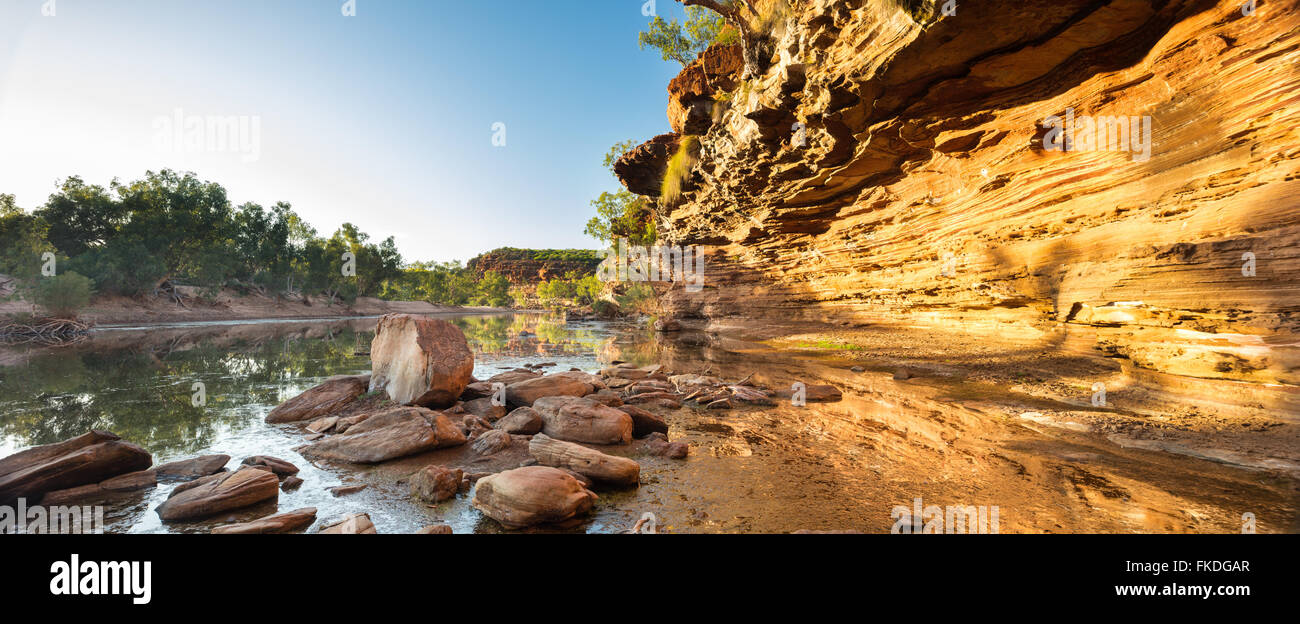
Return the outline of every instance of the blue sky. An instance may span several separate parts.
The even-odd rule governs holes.
[[[393,235],[407,260],[463,260],[495,247],[595,248],[596,242],[582,234],[593,197],[618,185],[599,162],[612,143],[666,133],[666,85],[681,67],[637,46],[637,34],[650,20],[641,13],[646,0],[355,0],[356,17],[342,16],[343,0],[53,0],[54,16],[41,15],[51,0],[0,0],[0,193],[13,193],[28,210],[43,204],[60,179],[74,174],[104,186],[115,176],[127,181],[161,168],[186,170],[222,184],[235,203],[287,201],[325,236],[346,220],[379,239]],[[241,117],[261,125],[256,158],[206,143],[185,151],[159,147],[160,119],[174,119],[179,108],[182,118]],[[682,12],[676,1],[657,0],[657,12],[669,20]],[[493,123],[505,123],[506,147],[493,147]]]

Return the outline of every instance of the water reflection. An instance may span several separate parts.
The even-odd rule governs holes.
[[[191,454],[213,447],[223,430],[240,430],[262,420],[265,411],[301,390],[305,381],[316,381],[332,375],[365,373],[369,368],[368,349],[377,319],[370,318],[341,321],[198,326],[100,331],[71,348],[0,348],[0,456],[25,447],[61,441],[94,428],[112,431],[149,449],[158,458]],[[607,335],[598,325],[566,327],[562,316],[521,314],[455,318],[449,319],[463,329],[481,367],[519,359],[544,357],[592,366]],[[202,383],[207,404],[194,406],[195,383]]]

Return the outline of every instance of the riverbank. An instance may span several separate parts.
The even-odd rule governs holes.
[[[98,297],[79,314],[79,319],[99,327],[122,325],[146,325],[174,323],[295,319],[311,320],[383,315],[391,313],[405,313],[427,315],[497,313],[512,312],[507,309],[482,306],[444,306],[422,301],[389,301],[363,296],[350,304],[339,302],[331,304],[321,297],[298,298],[293,300],[255,295],[223,295],[210,302],[188,296],[182,304],[160,297],[132,298],[113,296]],[[34,313],[31,305],[21,301],[0,302],[0,318]]]

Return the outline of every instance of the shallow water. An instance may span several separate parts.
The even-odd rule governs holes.
[[[795,381],[832,384],[844,391],[843,401],[796,407],[788,403],[718,412],[689,407],[665,413],[672,439],[689,442],[692,455],[683,461],[646,456],[637,445],[601,450],[636,458],[642,465],[642,485],[626,490],[596,489],[601,498],[592,514],[576,527],[535,531],[612,532],[627,530],[645,513],[654,513],[661,532],[787,532],[801,529],[889,532],[895,523],[894,507],[962,505],[999,508],[1000,532],[1236,532],[1244,512],[1257,514],[1260,532],[1296,530],[1297,486],[1294,476],[1116,444],[1102,436],[1018,419],[1016,414],[1043,402],[940,379],[897,381],[886,371],[853,372],[833,354],[790,353],[701,333],[658,335],[630,325],[571,323],[544,314],[451,317],[464,330],[476,355],[475,376],[481,379],[526,363],[555,362],[554,371],[575,368],[593,372],[606,362],[663,363],[675,372],[710,373],[733,381],[749,375],[773,388],[787,388]],[[410,499],[403,478],[437,456],[422,456],[371,467],[314,465],[293,450],[304,443],[298,426],[265,424],[264,416],[275,406],[332,375],[368,372],[367,348],[376,319],[345,320],[198,324],[96,331],[88,341],[65,349],[0,349],[0,457],[33,445],[57,442],[94,428],[112,431],[152,452],[156,464],[216,452],[232,456],[231,468],[251,455],[272,455],[296,463],[306,484],[270,503],[196,523],[163,525],[152,510],[168,496],[175,484],[112,500],[106,512],[110,532],[206,532],[216,525],[304,507],[318,508],[318,523],[352,512],[368,512],[381,533],[412,532],[427,524],[448,523],[457,532],[499,532],[502,528],[469,506],[472,492],[432,507]],[[327,489],[342,484],[368,484],[362,492],[336,499]],[[196,381],[205,384],[206,405],[191,405]]]

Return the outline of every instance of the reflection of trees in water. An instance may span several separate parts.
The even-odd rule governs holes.
[[[366,358],[353,356],[358,332],[347,329],[310,337],[303,332],[247,339],[191,342],[186,344],[156,344],[142,348],[120,348],[98,351],[52,351],[33,356],[26,365],[0,368],[0,435],[20,445],[46,444],[75,436],[94,428],[109,430],[158,454],[191,452],[211,446],[216,430],[262,418],[264,410],[253,407],[279,404],[282,390],[298,385],[291,380],[365,371],[370,365]],[[194,382],[205,384],[206,406],[196,407],[191,404]],[[368,343],[368,331],[360,337]]]
[[[498,316],[461,318],[454,321],[462,330],[475,352],[494,355],[524,357],[559,355],[580,355],[595,353],[604,339],[604,332],[596,329],[585,329],[566,326],[563,315],[543,314],[517,314],[510,316]],[[532,335],[520,336],[521,332],[527,332]]]
[[[285,325],[167,328],[130,333],[99,333],[78,347],[55,350],[33,350],[23,355],[24,365],[0,367],[0,437],[7,445],[26,446],[57,442],[96,428],[111,431],[161,456],[173,456],[211,448],[221,430],[242,428],[263,418],[265,411],[308,386],[314,379],[369,370],[369,357],[353,355],[359,346],[364,353],[373,337],[374,319],[363,321]],[[595,354],[607,335],[601,328],[566,328],[562,317],[543,314],[507,316],[487,316],[453,319],[479,353],[526,357],[562,354]],[[207,406],[191,406],[194,382],[205,384]],[[524,330],[536,335],[520,337]]]

